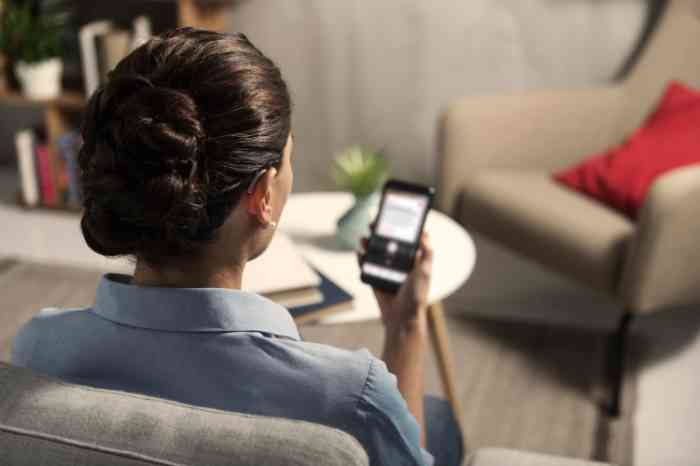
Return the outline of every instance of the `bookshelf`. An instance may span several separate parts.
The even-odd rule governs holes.
[[[38,108],[43,110],[43,124],[46,131],[46,141],[51,155],[51,177],[56,185],[60,169],[57,153],[57,140],[66,131],[76,127],[75,122],[75,117],[81,115],[87,103],[87,99],[84,92],[65,90],[56,98],[39,100],[26,98],[18,91],[0,87],[0,107],[9,105]],[[189,26],[222,32],[227,31],[230,9],[234,0],[177,0],[177,10],[178,26]],[[28,209],[41,209],[58,210],[81,213],[82,209],[61,204],[53,206],[41,203],[35,206],[29,206],[24,203],[21,188],[16,192],[16,202],[21,206]]]

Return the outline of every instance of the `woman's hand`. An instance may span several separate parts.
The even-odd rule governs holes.
[[[428,293],[432,271],[433,251],[430,245],[428,235],[425,231],[421,237],[413,267],[396,294],[389,293],[375,288],[373,290],[381,311],[382,321],[387,329],[398,329],[411,327],[417,324],[424,324],[428,302]],[[361,238],[361,249],[358,253],[358,259],[360,263],[367,247],[367,238]]]
[[[423,407],[424,397],[424,379],[427,344],[427,323],[428,293],[432,271],[433,252],[429,242],[427,233],[423,233],[416,254],[413,266],[397,293],[393,294],[374,288],[374,293],[380,308],[382,321],[385,327],[385,338],[382,358],[385,362],[389,371],[396,376],[398,388],[411,412],[421,428],[421,446],[425,447],[425,428]],[[362,238],[358,258],[361,265],[368,243],[367,238]]]

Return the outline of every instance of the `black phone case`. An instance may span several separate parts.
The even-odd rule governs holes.
[[[422,219],[417,242],[409,245],[405,243],[400,242],[398,251],[384,264],[390,269],[406,272],[410,271],[413,267],[415,257],[419,244],[420,237],[422,233],[428,213],[431,209],[434,195],[434,189],[428,186],[405,182],[397,180],[390,180],[385,183],[382,192],[382,200],[378,211],[378,215],[382,210],[386,192],[389,188],[428,196],[428,204]],[[374,275],[368,275],[361,271],[361,281],[370,285],[378,289],[392,293],[396,293],[403,284],[383,279]],[[364,260],[367,256],[384,255],[385,248],[387,240],[375,235],[373,227],[368,242],[368,246],[362,261],[364,265]],[[388,258],[384,256],[385,260]]]

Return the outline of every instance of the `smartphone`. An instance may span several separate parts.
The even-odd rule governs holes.
[[[434,188],[418,184],[393,179],[386,182],[383,188],[380,205],[361,264],[361,280],[374,287],[392,293],[396,293],[405,280],[413,265],[427,214],[431,207],[434,195]]]

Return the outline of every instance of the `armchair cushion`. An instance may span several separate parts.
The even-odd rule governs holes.
[[[610,292],[616,289],[627,243],[635,231],[635,225],[619,213],[559,185],[545,172],[509,171],[488,170],[471,177],[464,187],[459,202],[460,220],[467,226],[531,258],[604,291]]]
[[[673,169],[700,162],[700,92],[692,90],[678,82],[671,82],[657,108],[641,127],[623,144],[604,153],[593,157],[570,169],[555,174],[555,179],[567,186],[583,193],[603,203],[620,210],[632,219],[636,219],[639,210],[654,180],[659,176]]]
[[[278,465],[315,466],[320,464],[332,466],[365,466],[369,463],[364,449],[351,435],[333,428],[307,422],[244,414],[192,406],[164,399],[67,383],[28,370],[0,363],[0,463],[18,465],[86,466],[95,464],[112,466],[161,465],[201,466]]]

